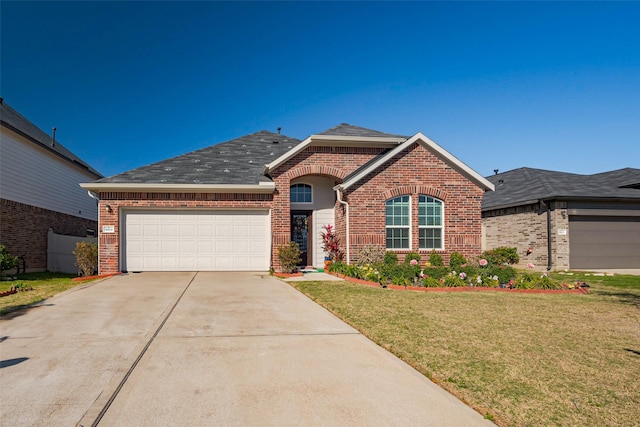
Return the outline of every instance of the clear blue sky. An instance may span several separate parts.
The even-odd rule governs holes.
[[[392,133],[411,135],[420,130],[484,176],[525,166],[578,173],[594,173],[625,167],[640,167],[640,2],[532,2],[410,2],[406,3],[332,2],[14,2],[1,1],[1,97],[47,133],[55,125],[59,141],[106,176],[112,175],[263,129],[301,138],[344,122]]]

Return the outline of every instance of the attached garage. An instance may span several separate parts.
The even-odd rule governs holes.
[[[269,210],[171,210],[124,210],[121,220],[122,237],[124,242],[121,248],[122,271],[265,271],[269,269],[271,248]]]
[[[625,269],[640,268],[640,217],[636,216],[605,217],[600,216],[569,216],[570,265],[572,269]]]

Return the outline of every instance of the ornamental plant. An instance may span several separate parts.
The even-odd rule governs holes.
[[[294,273],[298,264],[301,260],[301,254],[300,249],[298,243],[291,241],[288,245],[279,247],[278,250],[278,257],[279,261],[284,273]]]
[[[11,255],[6,249],[5,245],[0,244],[0,277],[4,271],[12,269],[18,265],[18,257]]]
[[[340,248],[340,242],[335,232],[334,227],[330,224],[326,224],[328,225],[323,226],[323,232],[321,232],[322,243],[323,245],[323,250],[328,253],[330,260],[334,262],[339,262],[343,261],[344,257],[344,252]]]

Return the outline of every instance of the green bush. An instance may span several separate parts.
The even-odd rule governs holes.
[[[561,289],[560,283],[552,279],[546,274],[540,275],[536,273],[527,273],[525,272],[520,275],[515,282],[515,289],[537,289],[554,290]]]
[[[467,260],[466,259],[463,255],[455,251],[450,254],[449,266],[453,269],[456,270],[460,269],[462,265],[467,264]]]
[[[438,266],[440,267],[429,267],[424,269],[424,274],[434,278],[439,279],[444,277],[452,271],[449,267],[442,266]]]
[[[487,260],[489,264],[494,265],[498,265],[509,264],[511,265],[519,263],[519,256],[516,248],[512,247],[499,247],[494,249],[483,252],[481,257]]]
[[[298,243],[291,241],[288,245],[279,247],[278,250],[278,258],[284,273],[291,273],[295,272],[298,264],[301,260],[301,254]]]
[[[391,251],[387,251],[385,252],[383,260],[384,264],[390,265],[394,265],[398,263],[398,258],[397,253]]]
[[[5,245],[0,244],[0,277],[3,272],[15,268],[18,264],[18,257],[11,255],[6,249]]]
[[[379,266],[379,272],[382,280],[387,281],[394,283],[394,279],[400,277],[406,279],[411,282],[417,279],[420,272],[420,267],[416,265],[417,266],[412,266],[409,264],[397,264],[395,265],[383,264]]]
[[[410,264],[411,260],[416,260],[419,265],[419,263],[421,259],[421,257],[419,253],[415,252],[409,252],[405,255],[404,262],[406,264]]]
[[[76,258],[76,264],[78,267],[79,275],[84,276],[93,276],[98,270],[98,247],[97,243],[87,242],[83,241],[77,243],[74,251],[73,252]]]
[[[468,284],[456,274],[450,273],[450,274],[444,277],[444,281],[443,286],[446,287],[461,287],[468,286]]]
[[[513,267],[502,265],[492,265],[484,269],[483,269],[488,277],[497,277],[497,279],[500,284],[504,284],[508,283],[511,279],[515,279],[517,275],[516,271]]]
[[[425,277],[422,281],[422,285],[425,287],[431,287],[429,288],[438,287],[442,287],[442,285],[439,280],[432,277]]]
[[[383,261],[386,255],[383,247],[372,245],[366,245],[358,252],[357,259],[357,265],[368,265],[377,264]],[[396,260],[397,262],[397,255]]]
[[[434,249],[430,254],[429,257],[429,262],[431,266],[438,267],[444,266],[444,262],[443,257],[439,254],[437,254]]]

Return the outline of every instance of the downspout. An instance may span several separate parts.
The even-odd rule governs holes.
[[[99,196],[95,193],[91,192],[93,191],[88,190],[87,193],[90,197],[96,200],[98,204],[98,210],[97,208],[98,214],[98,219],[97,217],[98,222],[98,226],[96,230],[96,238],[100,239],[99,238],[99,233],[100,215],[99,200],[100,202]],[[100,274],[100,251],[98,251],[98,274]]]
[[[540,202],[542,206],[544,206],[546,210],[547,226],[547,254],[548,260],[547,271],[551,271],[552,267],[552,238],[551,215],[551,211],[550,206],[542,200]]]
[[[346,243],[345,241],[346,249],[346,260],[347,264],[350,264],[350,241],[349,236],[350,232],[349,219],[349,205],[346,201],[342,200],[342,194],[340,190],[336,188],[336,194],[337,200],[341,205],[345,206],[346,221]]]

